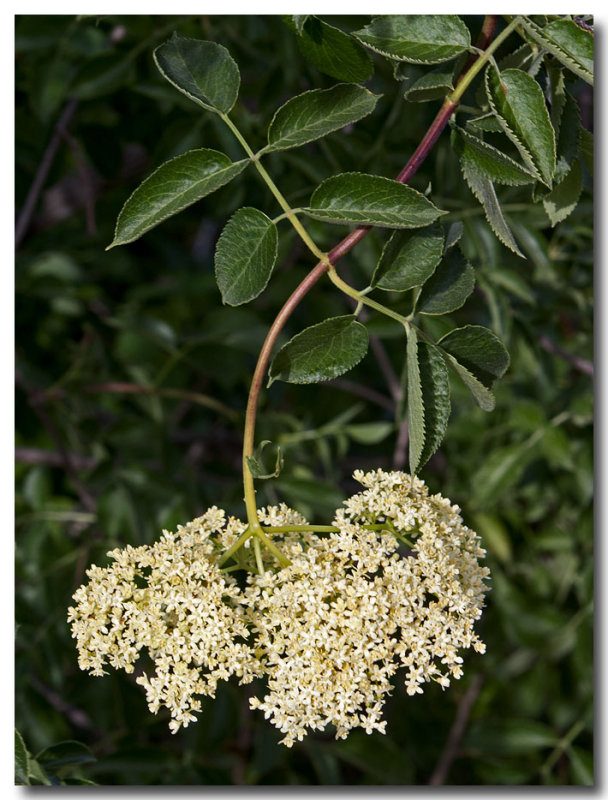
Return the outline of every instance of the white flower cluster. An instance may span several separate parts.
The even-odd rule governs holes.
[[[266,550],[264,574],[251,572],[242,586],[216,564],[224,551],[235,543],[247,526],[214,507],[173,534],[166,532],[155,545],[111,551],[112,565],[88,570],[89,583],[77,589],[69,615],[82,669],[101,676],[105,664],[132,672],[142,649],[147,649],[156,671],[151,678],[145,672],[136,680],[145,687],[150,710],[155,713],[162,705],[170,709],[172,732],[192,721],[201,704],[195,695],[214,695],[218,680],[236,676],[242,684],[259,677],[267,679],[267,694],[250,700],[285,735],[282,742],[289,747],[311,730],[334,724],[337,738],[345,738],[353,727],[384,732],[383,705],[398,668],[406,667],[405,682],[409,695],[422,691],[422,684],[432,679],[444,687],[462,674],[460,650],[471,646],[480,653],[486,648],[472,629],[481,614],[488,570],[477,562],[485,554],[475,533],[462,524],[459,508],[439,495],[430,496],[424,482],[403,473],[378,471],[354,474],[366,489],[348,500],[333,520],[337,531],[322,537],[308,531],[270,534],[291,563],[283,568]],[[283,505],[260,511],[262,526],[305,526],[302,516]],[[255,562],[246,545],[236,555],[252,570]]]

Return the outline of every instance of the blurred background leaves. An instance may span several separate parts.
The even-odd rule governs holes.
[[[141,690],[123,673],[97,679],[80,672],[64,615],[89,563],[105,564],[109,548],[146,543],[216,504],[239,516],[243,513],[240,467],[241,430],[250,377],[264,334],[283,301],[312,265],[287,228],[281,229],[277,274],[263,295],[247,308],[224,308],[213,275],[213,248],[224,222],[244,203],[276,216],[272,199],[251,171],[131,245],[106,253],[118,212],[131,191],[156,165],[193,147],[214,147],[240,159],[239,147],[210,114],[199,114],[159,76],[151,52],[174,31],[223,43],[238,63],[244,80],[234,113],[251,144],[261,146],[273,111],[293,94],[335,83],[277,16],[73,16],[47,15],[16,18],[16,525],[16,714],[22,782],[91,782],[120,785],[327,784],[584,785],[592,784],[593,412],[592,386],[593,250],[591,175],[585,171],[578,208],[555,228],[524,186],[502,192],[525,262],[498,243],[464,182],[446,134],[412,182],[464,224],[463,248],[476,273],[477,289],[465,307],[444,318],[426,319],[428,332],[437,338],[456,325],[486,324],[508,344],[512,366],[496,388],[496,410],[489,415],[472,405],[462,384],[452,381],[452,414],[445,442],[420,476],[463,508],[464,520],[481,534],[492,573],[492,589],[480,628],[488,654],[466,656],[464,677],[445,692],[433,683],[422,696],[408,697],[399,682],[387,706],[387,736],[356,731],[345,741],[312,734],[290,751],[277,744],[281,734],[248,708],[246,687],[220,686],[215,700],[204,699],[199,722],[171,737],[164,714],[150,716]],[[286,501],[316,522],[328,522],[337,504],[354,491],[353,468],[404,468],[406,447],[395,413],[405,341],[389,320],[368,316],[373,352],[346,377],[319,387],[275,383],[263,396],[257,437],[279,443],[285,464],[279,478],[259,483],[260,504]],[[336,172],[355,170],[389,176],[397,174],[421,138],[436,110],[435,103],[407,103],[388,63],[376,58],[368,89],[383,94],[375,113],[355,126],[292,152],[269,154],[266,166],[294,207],[305,203],[315,185]],[[312,323],[353,310],[328,284],[320,284],[295,313],[283,341]],[[368,283],[387,236],[376,230],[343,261],[342,274],[357,285]],[[590,89],[579,80],[570,84],[585,129],[592,129]],[[368,17],[325,17],[322,22],[346,33],[363,27]],[[309,220],[308,226],[322,248],[336,243],[333,227]],[[465,17],[474,40],[482,18]]]

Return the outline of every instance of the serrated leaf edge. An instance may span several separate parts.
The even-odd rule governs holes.
[[[461,172],[470,190],[480,204],[484,212],[486,219],[499,241],[518,256],[525,259],[525,255],[520,251],[510,227],[507,222],[504,216],[496,195],[492,181],[484,176],[480,176],[483,180],[487,181],[496,198],[496,203],[497,207],[506,229],[511,235],[512,240],[510,243],[498,229],[488,213],[486,206],[472,182],[468,173],[468,167],[460,161]]]
[[[484,78],[487,98],[491,109],[506,135],[513,143],[519,151],[522,158],[530,170],[536,177],[536,179],[545,185],[550,189],[552,184],[546,182],[538,169],[530,152],[526,146],[509,126],[507,122],[498,111],[493,100],[489,84],[489,77],[493,68],[490,63],[486,69]],[[554,152],[555,150],[555,134],[554,136]],[[497,74],[500,82],[500,73]]]
[[[553,55],[576,75],[592,86],[594,85],[594,75],[583,66],[570,57],[558,44],[542,33],[543,29],[535,24],[532,20],[524,17],[521,24],[529,35],[545,49]]]
[[[407,408],[407,417],[409,429],[409,447],[410,471],[412,475],[416,474],[421,465],[421,460],[427,438],[426,425],[426,412],[421,382],[419,361],[418,360],[418,338],[416,332],[408,327],[407,332],[407,350],[406,354],[407,364],[407,391],[408,395]],[[417,379],[416,392],[416,399],[420,402],[421,413],[422,439],[420,444],[419,451],[414,459],[415,452],[413,447],[414,439],[413,431],[415,427],[411,424],[410,407],[411,409],[410,398],[412,395],[412,383],[410,379],[410,341],[413,342],[412,349]]]
[[[362,31],[353,32],[352,36],[358,40],[362,45],[379,54],[394,61],[401,62],[424,65],[428,65],[444,63],[457,58],[469,49],[468,48],[471,46],[470,33],[458,15],[446,15],[457,17],[467,31],[469,41],[467,45],[453,55],[443,58],[429,60],[423,59],[406,58],[392,54],[374,45],[372,45],[362,40],[359,35]],[[376,15],[377,18],[382,15]],[[429,45],[434,43],[428,42]]]
[[[349,122],[322,135],[307,139],[295,145],[289,145],[285,147],[278,146],[274,143],[269,143],[256,154],[260,155],[263,153],[276,152],[294,147],[298,147],[340,130],[347,125],[356,123],[373,112],[378,101],[383,95],[374,93],[365,87],[353,83],[341,82],[327,89],[313,89],[304,92],[291,98],[276,110],[267,129],[267,137],[269,137],[273,125],[278,114],[290,103],[295,100],[311,94],[317,95],[321,93],[326,94],[333,91],[339,87],[356,87],[362,90],[370,96],[376,99],[374,106],[349,124]]]
[[[441,216],[450,212],[438,208],[425,194],[399,181],[379,175],[354,171],[351,171],[330,176],[322,181],[314,190],[311,196],[311,203],[318,190],[322,188],[324,184],[339,177],[354,176],[367,178],[370,177],[391,184],[399,186],[405,186],[408,190],[407,194],[414,194],[425,200],[437,213],[436,219],[424,225],[411,228],[407,228],[403,226],[398,227],[384,223],[375,227],[385,227],[390,229],[403,230],[415,230],[426,227],[434,222]],[[316,209],[310,206],[299,209],[304,213],[313,218],[328,222],[335,222],[339,224],[373,224],[371,223],[363,223],[359,220],[350,220],[344,219],[336,220],[316,215],[316,212],[321,212],[328,209]]]
[[[537,180],[537,176],[527,168],[520,164],[502,151],[486,142],[481,138],[463,128],[458,126],[454,126],[454,130],[457,134],[461,135],[475,146],[479,146],[483,151],[484,149],[492,156],[507,163],[511,167],[521,172],[522,176],[530,179],[523,182],[500,178],[488,179],[495,183],[502,185],[517,186],[526,185]]]
[[[106,251],[112,249],[113,247],[128,244],[138,239],[150,230],[189,206],[189,204],[176,211],[167,213],[163,215],[152,225],[134,237],[116,242],[116,239],[120,222],[127,206],[138,191],[139,192],[146,183],[169,164],[191,153],[208,152],[226,157],[230,164],[218,171],[218,173],[224,170],[227,171],[232,167],[241,166],[241,170],[235,170],[233,175],[215,188],[210,194],[228,183],[239,174],[243,171],[250,161],[249,157],[233,163],[225,153],[208,148],[198,148],[196,149],[187,151],[164,162],[160,165],[137,186],[125,201],[118,215],[114,231],[114,239],[110,245],[106,247]],[[209,195],[203,195],[200,200]],[[199,202],[196,199],[192,204]],[[185,190],[182,194],[186,194]]]
[[[155,48],[153,52],[153,60],[161,75],[181,93],[186,96],[198,105],[219,115],[228,114],[235,104],[239,94],[241,81],[240,72],[238,65],[231,55],[227,48],[216,42],[208,42],[225,51],[225,52],[236,68],[238,77],[237,89],[234,101],[230,107],[226,111],[222,111],[209,103],[206,103],[193,95],[171,79],[160,65],[157,56],[157,51],[162,47],[168,44],[175,38],[188,39],[195,42],[209,41],[207,40],[201,40],[174,32],[173,37]],[[180,55],[185,66],[185,61],[180,53]],[[189,69],[188,67],[188,72],[192,74]]]
[[[274,255],[272,259],[272,266],[268,273],[268,276],[264,284],[258,292],[247,299],[236,303],[232,303],[224,299],[224,294],[219,286],[216,257],[218,248],[230,224],[239,213],[244,210],[254,210],[263,216],[270,224],[263,236],[256,246],[248,262],[248,266],[255,253],[261,245],[262,240],[270,229],[274,229],[275,234],[277,230],[276,225],[265,213],[254,207],[242,207],[233,213],[224,226],[216,244],[214,259],[214,271],[217,285],[222,295],[222,302],[233,307],[244,304],[258,297],[266,288],[269,282],[275,267],[278,253],[278,237],[276,234],[274,240]]]
[[[278,380],[288,381],[277,376],[272,376],[272,371],[273,365],[276,359],[283,350],[286,347],[303,334],[308,332],[312,329],[317,328],[330,321],[345,318],[349,318],[363,329],[367,336],[367,340],[369,343],[369,335],[366,327],[355,319],[354,314],[328,318],[318,323],[307,327],[289,339],[279,350],[274,357],[268,369],[269,378],[267,388],[271,386],[274,381]],[[334,378],[322,378],[296,384],[297,385],[303,385],[311,383],[321,383],[330,380]],[[355,367],[366,355],[369,345],[361,355],[345,372]]]

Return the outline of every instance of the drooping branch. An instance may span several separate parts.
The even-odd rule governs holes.
[[[248,518],[251,524],[259,527],[253,477],[249,469],[247,458],[254,455],[255,422],[259,396],[271,356],[278,337],[291,313],[310,290],[329,269],[367,235],[372,226],[362,225],[351,232],[329,252],[327,259],[320,260],[294,291],[280,310],[269,330],[259,355],[250,388],[246,413],[243,447],[243,473],[245,500]],[[451,95],[446,99],[425,135],[396,180],[402,183],[407,183],[419,168],[444,129],[457,106],[463,91],[470,82],[468,76],[478,72],[477,63],[482,56],[476,55],[472,57],[473,65],[463,72],[459,80],[462,84],[455,99]],[[496,15],[487,15],[484,21],[478,42],[479,50],[486,49],[490,46],[496,23]]]

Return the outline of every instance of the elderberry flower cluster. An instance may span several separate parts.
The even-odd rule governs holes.
[[[440,495],[430,495],[423,481],[402,472],[355,472],[355,478],[365,487],[336,512],[333,532],[323,536],[313,533],[302,516],[283,505],[260,510],[259,521],[290,563],[282,568],[273,555],[265,552],[262,571],[250,551],[250,538],[234,555],[235,563],[250,573],[242,584],[220,566],[222,553],[236,545],[247,525],[214,507],[173,534],[166,531],[155,545],[111,551],[112,564],[104,568],[93,566],[87,572],[89,583],[77,589],[69,616],[81,668],[102,676],[104,664],[130,671],[145,648],[154,666],[154,675],[143,671],[136,680],[145,687],[150,710],[155,714],[162,705],[170,710],[172,732],[192,721],[202,705],[196,695],[214,696],[218,681],[236,676],[240,683],[265,678],[263,697],[249,700],[284,734],[283,743],[290,746],[312,729],[321,730],[332,723],[338,738],[345,738],[353,727],[384,732],[383,707],[398,669],[405,668],[405,684],[408,694],[421,693],[423,684],[432,680],[444,687],[462,674],[461,649],[486,650],[472,628],[481,615],[488,571],[477,562],[484,554],[476,534],[464,525],[458,508]]]

